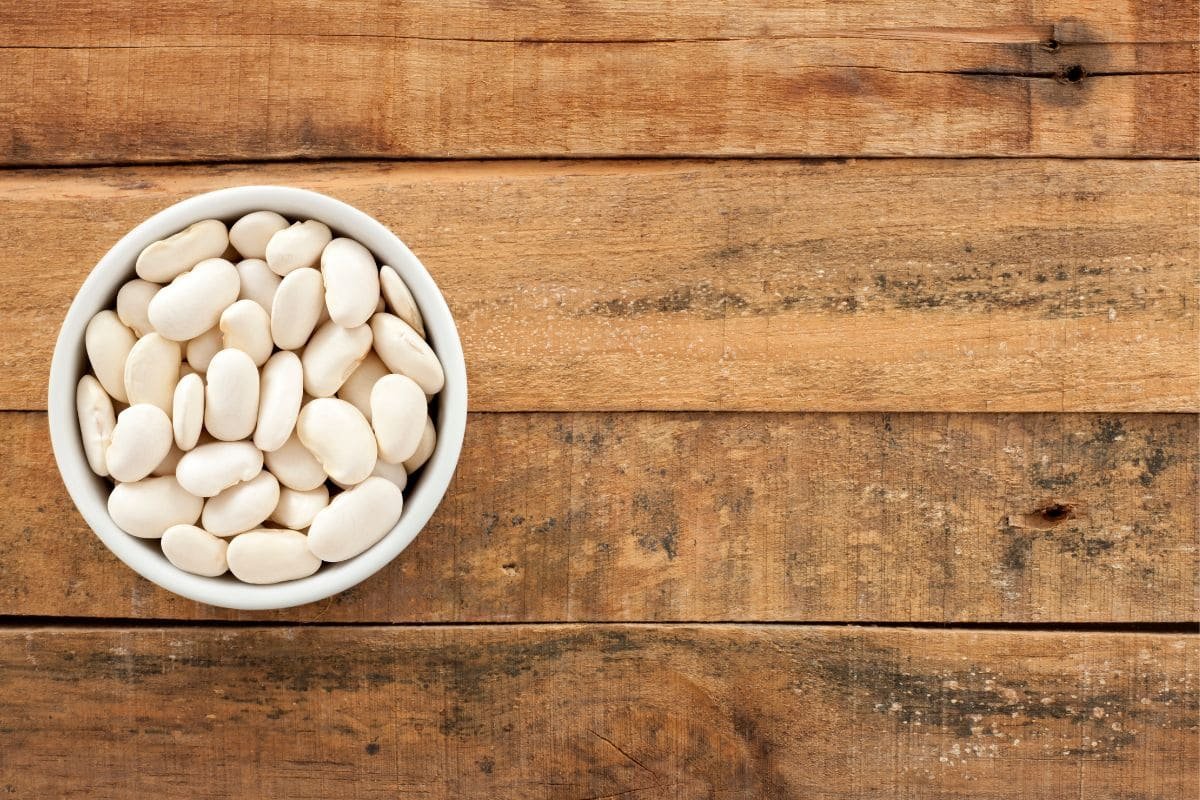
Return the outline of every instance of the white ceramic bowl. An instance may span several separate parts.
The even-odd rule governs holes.
[[[393,560],[420,532],[444,496],[459,458],[466,423],[467,385],[464,357],[456,326],[440,290],[426,269],[402,241],[377,220],[344,203],[316,192],[280,186],[247,186],[221,190],[189,198],[159,212],[129,231],[99,262],[81,286],[62,324],[51,364],[48,405],[51,440],[58,467],[72,499],[94,532],[116,556],[149,581],[187,598],[217,606],[248,610],[284,608],[324,599],[361,582]],[[158,540],[141,540],[120,530],[107,514],[110,483],[91,472],[83,451],[75,407],[75,386],[87,367],[84,340],[86,323],[100,310],[113,307],[118,289],[134,276],[135,259],[144,247],[203,219],[216,218],[230,223],[254,210],[273,210],[291,219],[314,219],[325,223],[337,234],[355,239],[372,251],[380,263],[392,265],[409,286],[424,318],[429,341],[444,366],[445,387],[438,396],[436,414],[437,442],[432,456],[405,491],[404,511],[397,525],[371,549],[347,561],[324,565],[311,577],[273,585],[243,584],[229,575],[211,579],[178,570],[162,554]]]

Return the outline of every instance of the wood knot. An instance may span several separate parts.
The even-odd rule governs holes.
[[[1010,517],[1010,525],[1021,529],[1044,530],[1049,530],[1077,517],[1079,513],[1079,507],[1073,503],[1050,501],[1032,511],[1021,515],[1017,518]]]
[[[1081,83],[1087,75],[1086,69],[1080,64],[1076,64],[1064,68],[1059,74],[1059,81],[1066,83]]]

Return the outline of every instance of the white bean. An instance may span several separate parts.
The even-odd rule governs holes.
[[[129,402],[124,382],[126,363],[130,352],[138,340],[134,333],[122,323],[115,312],[107,310],[98,313],[89,322],[85,331],[85,349],[94,373],[107,394],[118,402]]]
[[[240,282],[239,299],[247,299],[255,301],[269,314],[272,309],[274,295],[282,279],[269,269],[265,261],[255,258],[240,261],[236,266],[239,274]]]
[[[377,460],[377,444],[369,423],[353,405],[335,398],[317,398],[302,408],[297,423],[297,434],[304,445],[321,464],[325,472],[332,478],[346,484],[358,484],[369,476]]]
[[[107,476],[106,451],[110,443],[115,426],[115,415],[111,399],[94,376],[85,374],[77,384],[76,397],[76,406],[84,452],[90,467],[97,475]]]
[[[414,454],[403,462],[406,470],[410,475],[426,463],[434,451],[436,444],[436,431],[432,419],[427,414],[424,424],[420,441]]]
[[[204,410],[205,428],[217,439],[230,442],[250,437],[256,425],[260,391],[258,370],[249,355],[238,349],[224,349],[214,356],[208,368]]]
[[[402,490],[406,487],[407,483],[408,472],[404,466],[400,464],[391,464],[380,459],[373,470],[372,475],[389,480]]]
[[[185,452],[173,443],[168,453],[152,471],[151,475],[158,476],[174,475],[178,464]]]
[[[174,475],[147,478],[134,483],[120,483],[115,486],[108,499],[108,512],[115,524],[125,532],[140,538],[160,538],[167,529],[178,524],[194,524],[200,517],[204,501],[184,490]]]
[[[337,391],[337,397],[351,403],[370,421],[371,417],[370,397],[371,391],[378,380],[390,373],[388,369],[373,351],[368,353],[359,365],[350,375]]]
[[[109,474],[116,480],[122,482],[136,482],[149,475],[170,451],[172,442],[171,421],[167,414],[153,404],[140,403],[131,406],[119,413],[106,456],[106,462]]]
[[[148,317],[155,330],[166,338],[182,342],[195,338],[217,324],[223,311],[238,299],[240,279],[236,268],[228,261],[218,257],[202,261],[189,271],[177,277],[157,292],[148,307]]]
[[[308,527],[317,513],[329,504],[329,491],[326,486],[322,485],[308,491],[298,491],[286,488],[281,490],[278,503],[269,520],[291,529],[300,530]]]
[[[444,374],[442,366],[433,350],[417,333],[414,329],[398,317],[390,314],[380,313],[373,316],[371,322],[375,350],[392,372],[407,375],[419,384],[426,394],[432,395],[438,393],[444,386]]]
[[[316,397],[329,397],[335,394],[359,365],[371,348],[372,336],[370,327],[363,325],[349,329],[342,327],[332,319],[320,327],[314,334],[303,351],[302,360],[305,391]]]
[[[226,555],[228,543],[206,531],[193,525],[174,525],[163,533],[161,544],[163,553],[172,564],[181,570],[206,577],[218,577],[228,570]]]
[[[205,407],[205,393],[203,381],[198,374],[193,373],[182,377],[176,386],[173,399],[172,422],[175,443],[182,450],[189,450],[195,447],[203,427]]]
[[[254,445],[265,451],[271,451],[283,446],[294,430],[303,394],[303,374],[300,357],[289,351],[280,351],[271,356],[261,371],[261,386],[257,425],[254,434]]]
[[[148,316],[148,305],[159,289],[161,285],[136,278],[123,285],[117,294],[116,309],[117,313],[122,322],[140,337],[146,335],[154,330]]]
[[[226,553],[230,571],[241,581],[254,584],[271,584],[306,577],[316,572],[322,562],[308,549],[306,536],[302,533],[290,530],[259,529],[240,534],[230,542]]]
[[[158,407],[168,414],[172,412],[174,390],[179,378],[182,359],[180,344],[154,332],[137,340],[130,351],[124,369],[124,382],[126,401],[132,405],[140,403],[149,403]]]
[[[416,382],[404,375],[395,374],[382,377],[375,385],[371,393],[372,423],[379,449],[379,458],[390,463],[402,463],[415,454],[422,437],[427,410],[425,394]]]
[[[324,483],[328,476],[319,462],[294,433],[276,450],[265,452],[264,457],[267,468],[277,477],[281,484],[293,490],[306,491],[314,489]]]
[[[201,524],[204,529],[217,536],[228,536],[243,532],[259,526],[273,511],[279,502],[280,488],[278,480],[269,472],[262,471],[253,478],[227,488],[206,501],[201,518]]]
[[[213,497],[225,489],[240,482],[249,480],[259,474],[263,467],[263,454],[252,443],[239,441],[201,444],[184,454],[176,468],[176,477],[183,488],[196,497]]]
[[[214,327],[199,336],[188,341],[186,345],[186,352],[187,362],[197,373],[206,373],[212,358],[223,348],[223,337],[219,327]]]
[[[222,333],[223,347],[242,350],[250,356],[256,366],[262,366],[271,355],[274,345],[271,334],[269,313],[257,303],[249,299],[236,301],[222,312],[218,326]]]
[[[359,485],[336,496],[325,509],[317,513],[310,526],[308,544],[310,550],[324,561],[334,562],[342,561],[362,553],[383,538],[399,521],[403,507],[402,491],[393,483],[381,477],[369,477]]]
[[[411,326],[422,338],[426,338],[426,334],[422,316],[412,295],[407,285],[392,266],[383,265],[380,270],[380,280],[382,294],[390,311]]]
[[[289,273],[281,282],[274,296],[271,314],[271,332],[276,345],[282,350],[292,350],[300,348],[308,341],[324,308],[324,302],[321,275],[316,269],[302,268]]]
[[[282,277],[297,269],[315,267],[321,254],[332,238],[331,230],[322,223],[312,220],[298,222],[273,234],[266,245],[264,257],[270,269]]]
[[[325,290],[325,302],[332,320],[343,328],[353,328],[367,324],[380,298],[380,277],[378,268],[371,253],[356,241],[345,238],[335,238],[325,247],[321,255],[321,268]]]
[[[229,241],[244,258],[263,259],[265,255],[267,244],[274,234],[288,227],[288,222],[283,216],[271,211],[257,211],[245,215],[232,225],[229,231]]]
[[[205,259],[220,257],[225,251],[229,243],[226,227],[222,221],[210,219],[195,223],[179,233],[150,245],[139,254],[136,263],[136,271],[139,277],[152,282],[165,283],[184,273]]]

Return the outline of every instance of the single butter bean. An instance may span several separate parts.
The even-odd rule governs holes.
[[[186,272],[205,259],[221,257],[229,244],[226,226],[220,220],[205,220],[194,224],[179,233],[150,245],[139,254],[136,263],[136,272],[140,278],[152,282],[165,283]]]
[[[371,253],[356,241],[345,238],[335,238],[325,247],[321,255],[321,269],[325,290],[325,303],[333,322],[344,328],[355,328],[366,324],[374,312],[380,297],[380,277],[378,268]]]
[[[275,450],[266,452],[264,456],[266,466],[282,485],[294,490],[301,491],[313,490],[325,482],[328,476],[318,460],[304,445],[294,432],[282,446]]]
[[[192,339],[217,325],[223,311],[237,300],[240,287],[240,279],[236,268],[230,262],[220,258],[211,258],[203,261],[158,291],[148,306],[148,317],[155,330],[166,338],[182,342]]]
[[[109,311],[101,311],[90,320],[85,331],[85,349],[94,374],[108,395],[119,402],[129,402],[125,384],[125,372],[128,356],[138,340],[134,333],[122,323],[116,313]]]
[[[291,351],[281,351],[273,354],[261,371],[261,386],[257,425],[254,434],[254,444],[264,451],[276,450],[284,444],[294,431],[303,395],[303,372],[300,358]]]
[[[124,385],[129,405],[148,403],[159,407],[167,414],[172,413],[174,391],[179,378],[182,359],[181,348],[178,342],[164,338],[159,333],[152,333],[137,340],[126,359],[124,373]]]
[[[320,327],[314,334],[303,351],[302,360],[305,391],[315,397],[329,397],[334,395],[356,369],[371,348],[372,336],[370,327],[363,325],[348,329],[340,326],[332,319]]]
[[[257,211],[244,216],[232,225],[229,231],[229,241],[245,259],[261,259],[265,257],[267,244],[274,234],[288,227],[288,222],[283,216],[271,211]]]
[[[253,300],[238,300],[224,310],[221,315],[218,326],[222,334],[223,347],[242,350],[249,355],[256,366],[262,366],[271,355],[274,345],[271,334],[269,313]]]
[[[77,384],[76,405],[81,434],[82,445],[89,465],[93,472],[101,476],[107,476],[106,452],[110,444],[115,425],[115,414],[111,399],[94,375],[84,375]]]
[[[434,451],[436,444],[436,431],[432,419],[427,414],[424,424],[421,438],[416,451],[411,457],[403,462],[405,468],[410,475],[426,463]]]
[[[312,220],[298,222],[273,234],[266,245],[264,257],[271,270],[284,277],[295,269],[315,267],[321,254],[332,238],[331,230],[322,223]]]
[[[269,269],[265,261],[256,258],[241,260],[236,266],[240,280],[239,299],[249,299],[259,304],[269,314],[272,309],[274,296],[282,279]]]
[[[275,509],[279,501],[280,487],[276,478],[270,472],[262,471],[252,479],[230,486],[206,501],[201,518],[201,524],[204,529],[217,536],[229,536],[258,527]]]
[[[416,382],[404,375],[394,374],[381,378],[375,385],[371,393],[372,423],[379,449],[379,458],[393,464],[402,463],[414,455],[421,440],[427,413],[427,405],[424,392]]]
[[[173,399],[172,424],[175,443],[180,449],[186,451],[195,447],[203,427],[205,396],[203,381],[198,374],[193,373],[182,377],[176,386]]]
[[[351,403],[371,422],[371,416],[370,397],[371,391],[378,380],[391,373],[375,353],[370,351],[337,391],[337,397]]]
[[[174,475],[146,478],[134,483],[120,483],[115,486],[108,499],[108,512],[115,524],[123,531],[139,538],[160,538],[167,529],[178,524],[194,524],[200,517],[204,501],[184,490]]]
[[[399,521],[403,507],[402,491],[393,483],[381,477],[368,477],[363,483],[336,496],[325,509],[317,513],[310,526],[308,544],[310,550],[323,561],[334,562],[343,561],[364,552],[385,536]]]
[[[154,331],[148,316],[148,307],[151,300],[162,287],[158,284],[139,279],[135,279],[125,284],[118,292],[116,304],[116,311],[123,324],[130,328],[140,337]]]
[[[198,373],[206,373],[212,359],[223,347],[223,336],[219,328],[215,326],[199,336],[188,341],[186,345],[186,353],[187,363]]]
[[[332,478],[346,484],[358,484],[369,476],[377,460],[377,444],[370,425],[359,411],[347,402],[334,398],[319,398],[310,402],[301,409],[297,424],[297,433],[302,443],[320,463],[325,472]]]
[[[260,389],[258,370],[249,355],[238,349],[223,349],[213,357],[208,369],[204,411],[205,427],[216,439],[230,442],[248,438],[254,430],[257,419]]]
[[[255,584],[271,584],[306,577],[316,572],[322,561],[308,549],[306,536],[298,531],[260,529],[240,534],[230,542],[226,554],[230,570],[240,581]]]
[[[249,480],[259,474],[263,467],[263,453],[248,442],[239,441],[201,444],[184,454],[176,468],[176,477],[183,488],[189,493],[199,498],[213,497],[225,489],[240,482]]]
[[[286,275],[275,293],[271,313],[271,331],[274,342],[281,350],[292,350],[303,347],[311,335],[325,307],[324,302],[321,275],[316,269],[300,268]]]
[[[408,324],[424,339],[426,335],[422,316],[408,287],[393,267],[385,265],[380,270],[380,280],[382,294],[392,313]]]
[[[308,527],[317,513],[329,504],[329,491],[326,486],[322,485],[308,491],[300,491],[284,488],[280,491],[278,504],[270,516],[270,520],[290,529],[300,530]]]
[[[398,317],[388,313],[378,313],[371,318],[371,325],[375,350],[392,372],[406,375],[418,383],[426,394],[432,395],[438,393],[444,386],[444,374],[442,366],[433,350],[417,333],[414,329]]]
[[[163,553],[172,564],[181,570],[206,577],[218,577],[228,570],[226,555],[228,543],[206,531],[193,525],[176,525],[169,528],[162,534],[161,545]]]
[[[111,441],[106,453],[106,462],[109,473],[115,480],[122,482],[136,482],[149,475],[154,469],[169,453],[173,439],[170,419],[164,411],[152,404],[138,403],[124,410],[118,415]]]

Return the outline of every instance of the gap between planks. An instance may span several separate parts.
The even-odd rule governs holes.
[[[567,620],[460,622],[414,622],[392,623],[374,621],[348,622],[320,621],[277,621],[183,620],[164,618],[71,617],[0,615],[0,630],[12,632],[47,632],[62,630],[117,631],[131,629],[220,629],[361,628],[397,629],[436,628],[470,629],[477,628],[584,628],[600,626],[643,628],[716,627],[758,628],[870,628],[953,632],[958,631],[985,631],[1023,633],[1100,633],[1117,634],[1200,635],[1200,621],[1177,623],[1129,622],[1054,622],[1048,623],[960,622],[956,623],[867,621],[706,620],[634,621],[616,619],[583,621]]]

